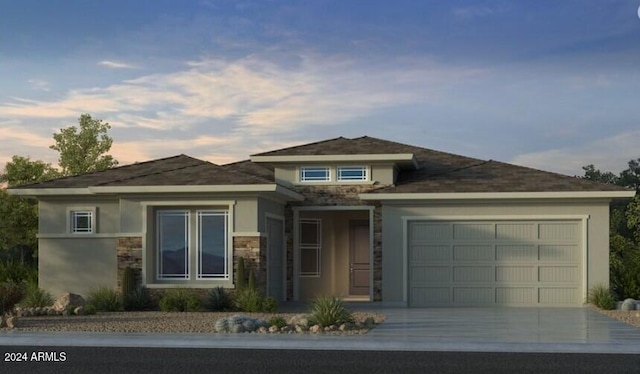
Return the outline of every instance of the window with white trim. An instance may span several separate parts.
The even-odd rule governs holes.
[[[228,221],[228,210],[190,210],[158,210],[156,215],[157,255],[156,275],[159,280],[179,279],[184,280],[193,279],[204,280],[229,279],[229,272]]]
[[[331,179],[330,167],[300,167],[300,182],[323,182],[332,180]]]
[[[321,219],[299,219],[299,238],[300,262],[300,268],[299,272],[301,277],[318,277],[321,273]]]
[[[368,179],[367,167],[363,166],[346,166],[342,167],[337,167],[337,181],[367,181]]]
[[[94,233],[94,212],[91,210],[70,210],[70,231],[73,233]]]

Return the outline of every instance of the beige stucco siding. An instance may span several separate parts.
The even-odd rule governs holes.
[[[39,286],[52,293],[56,297],[65,292],[77,293],[86,297],[92,288],[104,286],[111,287],[117,287],[116,238],[91,238],[87,237],[80,239],[40,239],[38,259],[39,265]]]
[[[266,232],[266,216],[269,215],[280,217],[284,217],[284,205],[275,201],[269,199],[261,198],[258,201],[258,227],[257,231],[264,233]]]
[[[587,217],[586,244],[587,283],[585,289],[597,284],[608,285],[609,279],[609,205],[608,201],[582,202],[578,203],[549,201],[531,203],[520,202],[470,203],[415,203],[411,205],[387,204],[383,205],[382,222],[383,250],[382,258],[383,264],[382,286],[383,300],[388,303],[401,304],[407,302],[405,285],[406,277],[404,262],[406,258],[404,244],[403,217],[419,217],[423,219],[431,219],[445,217],[454,217],[459,220],[464,218],[468,219],[510,217],[526,219],[533,217]]]
[[[108,199],[104,198],[98,199],[89,199],[83,197],[60,199],[62,198],[41,199],[39,202],[39,234],[70,234],[69,218],[70,210],[77,209],[95,209],[97,217],[95,221],[96,225],[95,233],[110,234],[119,232],[120,225],[119,218],[119,204],[117,199]]]

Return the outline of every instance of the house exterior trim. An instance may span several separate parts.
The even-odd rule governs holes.
[[[636,191],[570,191],[568,192],[486,192],[464,193],[365,193],[359,194],[359,198],[363,200],[376,200],[380,201],[405,200],[411,201],[416,200],[490,200],[525,199],[529,200],[538,199],[592,199],[596,198],[605,199],[616,199],[631,198],[635,196]]]

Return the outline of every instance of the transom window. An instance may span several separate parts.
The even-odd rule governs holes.
[[[345,167],[338,167],[337,172],[337,177],[338,181],[364,181],[368,180],[367,168],[363,166],[347,166]]]
[[[307,277],[316,277],[320,276],[321,268],[321,219],[300,219],[299,224],[299,239],[300,261],[300,276]]]
[[[71,233],[93,233],[94,229],[93,211],[89,210],[70,210],[70,215]]]
[[[157,279],[172,279],[229,279],[228,220],[228,210],[158,210],[157,215]]]
[[[329,167],[300,167],[300,181],[305,182],[314,182],[331,181],[331,175]]]

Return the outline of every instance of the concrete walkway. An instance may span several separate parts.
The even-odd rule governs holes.
[[[48,333],[9,331],[0,333],[0,345],[49,346],[108,346],[131,347],[276,349],[343,350],[449,351],[490,352],[550,352],[581,353],[621,353],[640,354],[640,329],[628,325],[600,314],[588,308],[483,308],[431,309],[379,308],[374,311],[385,313],[388,320],[365,335],[339,336],[300,334],[281,335],[277,334],[149,334],[125,333]]]

